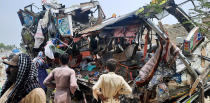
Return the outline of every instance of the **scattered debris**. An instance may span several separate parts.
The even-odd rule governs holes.
[[[203,80],[207,77],[209,69],[209,54],[210,42],[199,31],[199,29],[186,13],[172,0],[164,0],[160,3],[152,2],[149,6],[145,6],[128,14],[118,17],[114,16],[108,19],[106,17],[98,1],[92,1],[78,5],[74,5],[68,8],[63,5],[56,2],[42,2],[43,10],[37,13],[33,12],[34,4],[29,5],[24,8],[24,10],[19,10],[18,15],[23,26],[21,34],[22,38],[22,45],[32,57],[35,57],[39,51],[43,51],[48,58],[54,60],[51,66],[54,67],[58,64],[57,60],[60,54],[67,53],[71,55],[70,57],[71,61],[70,65],[76,72],[80,91],[87,102],[92,102],[92,87],[96,82],[99,76],[107,71],[103,68],[105,60],[112,58],[118,60],[118,68],[116,72],[124,77],[133,88],[133,92],[132,96],[122,96],[121,101],[122,103],[127,101],[135,103],[139,101],[146,103],[153,101],[160,102],[170,101],[169,102],[197,101],[201,92],[203,94],[207,91],[209,91],[209,84]],[[160,17],[159,13],[164,13],[166,12],[175,16],[184,28],[187,31],[183,32],[179,30],[166,27],[159,22],[159,26],[156,26],[150,19],[155,18],[159,20],[165,17]],[[182,33],[186,38],[183,42],[176,45],[173,42],[170,35],[175,32]],[[158,12],[151,7],[156,3],[160,7],[162,11]],[[200,83],[203,89],[199,90],[197,87]],[[97,9],[98,13],[97,17],[93,16]],[[199,57],[194,56],[196,52]],[[188,23],[184,23],[187,21],[191,21]],[[205,72],[205,76],[201,75]],[[194,85],[191,89],[190,85]],[[202,49],[199,48],[202,44]]]

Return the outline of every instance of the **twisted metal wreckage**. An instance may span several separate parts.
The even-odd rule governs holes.
[[[209,90],[209,86],[204,80],[208,74],[209,70],[209,66],[205,66],[204,72],[198,72],[192,68],[191,64],[188,59],[183,54],[189,57],[192,55],[197,46],[204,42],[204,36],[199,31],[199,27],[197,27],[186,13],[172,0],[163,0],[159,3],[152,2],[150,6],[146,6],[123,16],[108,18],[110,19],[105,19],[105,15],[98,1],[94,1],[83,3],[79,5],[74,5],[68,8],[61,4],[54,2],[43,2],[43,10],[37,13],[33,11],[34,4],[26,6],[23,10],[19,10],[18,14],[23,27],[21,35],[22,37],[22,46],[26,48],[27,52],[34,58],[39,51],[44,51],[45,54],[49,59],[54,60],[51,66],[55,66],[58,64],[57,60],[60,54],[65,53],[65,52],[71,54],[71,66],[77,72],[77,76],[80,89],[87,101],[93,102],[91,98],[92,93],[91,88],[97,80],[100,75],[104,73],[103,64],[107,59],[112,58],[116,59],[118,62],[118,67],[116,72],[124,77],[133,88],[133,92],[132,96],[124,96],[120,97],[122,102],[128,103],[141,101],[145,103],[154,101],[155,100],[159,102],[170,101],[182,102],[193,101],[197,101],[200,93],[203,93]],[[153,24],[151,20],[153,18],[160,20],[166,16],[166,11],[174,16],[175,16],[182,25],[189,33],[180,50],[177,46],[170,41],[169,36],[160,21],[159,23],[159,27]],[[184,69],[177,73],[176,61],[181,59]],[[187,75],[189,76],[186,81],[190,81],[190,76],[195,82],[191,88],[192,83],[185,83],[184,85],[183,75]],[[205,60],[210,59],[204,55],[201,55]],[[156,9],[153,5],[161,9],[161,11],[156,11]],[[195,89],[198,85],[203,88],[199,89]],[[203,73],[207,73],[204,75],[199,75]],[[96,13],[97,17],[93,17]]]

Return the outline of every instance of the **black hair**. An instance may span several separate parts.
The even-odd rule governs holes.
[[[60,58],[61,63],[64,65],[68,64],[69,60],[69,54],[65,53],[61,55]]]
[[[111,59],[110,59],[106,61],[105,65],[110,72],[115,72],[117,62],[115,61],[117,60]]]

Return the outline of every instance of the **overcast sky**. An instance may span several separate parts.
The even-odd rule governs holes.
[[[41,0],[0,0],[0,42],[7,44],[13,45],[14,44],[19,47],[19,45],[21,41],[21,32],[22,26],[18,17],[17,12],[19,9],[23,9],[24,7],[25,6],[30,4],[33,3],[39,7],[41,7]],[[152,0],[98,0],[103,9],[106,16],[109,17],[114,13],[118,14],[117,15],[117,16],[125,14],[133,11],[149,3]],[[69,7],[73,4],[78,4],[82,2],[87,2],[91,0],[57,0],[58,2],[63,4],[67,7]],[[172,16],[168,16],[168,17],[163,20],[162,20],[164,24],[173,24],[177,23],[177,20]],[[188,12],[187,10],[192,7],[191,3],[181,6]],[[175,3],[180,3],[186,0],[174,0],[177,2]]]

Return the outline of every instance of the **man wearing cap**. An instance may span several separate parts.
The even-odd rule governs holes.
[[[27,54],[21,53],[23,54],[15,55],[11,60],[7,61],[3,61],[4,64],[8,65],[7,69],[6,67],[7,79],[2,89],[0,96],[0,103],[46,103],[46,96],[44,91],[40,86],[37,80],[37,69],[35,69],[35,67],[30,58]]]

